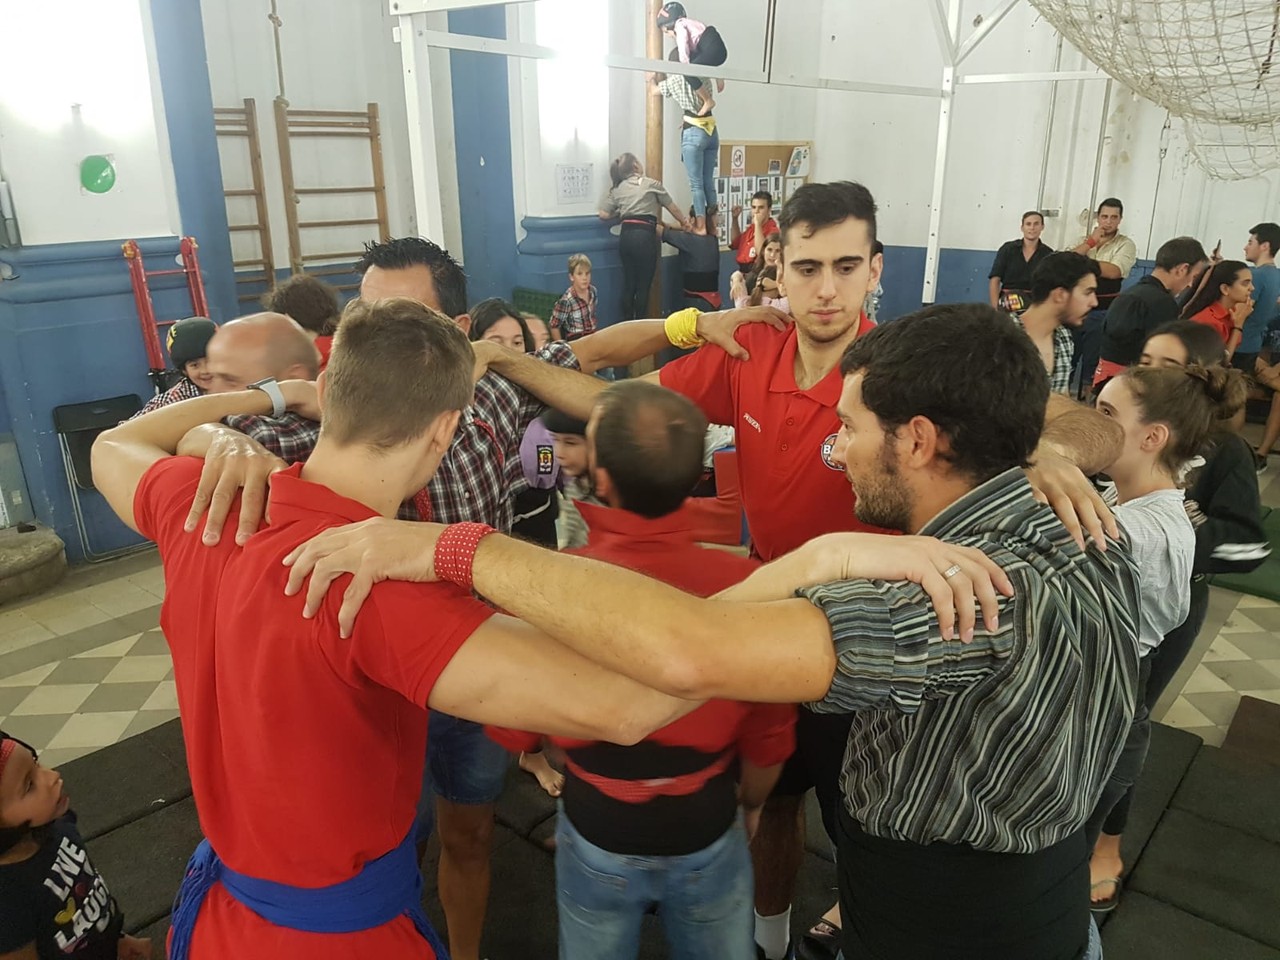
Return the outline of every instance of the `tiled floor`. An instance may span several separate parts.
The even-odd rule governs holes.
[[[0,727],[32,743],[51,764],[63,763],[157,725],[177,715],[172,666],[157,620],[164,587],[157,554],[148,551],[116,562],[74,569],[57,588],[32,600],[0,606]],[[1213,588],[1206,625],[1189,656],[1155,711],[1154,718],[1195,733],[1211,745],[1221,745],[1242,693],[1280,703],[1280,604]],[[1260,478],[1264,504],[1280,509],[1280,460],[1273,458],[1273,468]]]
[[[42,753],[42,761],[56,766],[178,716],[170,655],[157,623],[164,586],[157,555],[150,552],[115,562],[73,570],[57,588],[30,601],[0,606],[0,724],[6,732],[32,743]]]

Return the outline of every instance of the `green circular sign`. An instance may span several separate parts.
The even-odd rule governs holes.
[[[83,158],[80,164],[80,184],[86,191],[97,194],[103,194],[109,192],[116,184],[116,173],[113,161],[106,155],[90,155]]]

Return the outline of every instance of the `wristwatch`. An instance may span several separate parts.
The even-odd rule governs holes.
[[[275,378],[266,378],[250,384],[246,388],[259,390],[266,394],[271,400],[273,405],[272,416],[279,419],[286,411],[287,405],[282,392]]]

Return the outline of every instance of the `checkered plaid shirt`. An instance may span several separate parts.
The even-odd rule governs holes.
[[[454,440],[424,493],[403,505],[397,517],[408,520],[430,520],[441,523],[484,522],[505,533],[512,527],[511,494],[524,479],[519,454],[520,443],[530,424],[546,407],[526,391],[496,374],[487,374],[476,384],[474,404],[463,411]],[[307,460],[319,435],[319,425],[287,412],[282,418],[248,416],[227,418],[227,424],[245,433],[290,464]],[[533,356],[558,366],[578,369],[577,357],[565,342],[551,342]]]
[[[192,382],[184,378],[167,391],[151,398],[135,416],[139,416],[178,402],[203,396],[204,392]]]
[[[1070,382],[1074,353],[1074,342],[1070,331],[1061,325],[1054,329],[1053,345],[1054,367],[1049,376],[1051,393],[1071,394]],[[1020,316],[1009,315],[1021,327],[1023,323]]]
[[[596,328],[596,309],[598,297],[596,287],[592,285],[589,291],[588,299],[584,300],[576,295],[571,286],[552,308],[551,326],[558,328],[565,340],[573,340],[593,333]]]

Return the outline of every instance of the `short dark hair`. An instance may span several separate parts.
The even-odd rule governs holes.
[[[848,346],[841,361],[842,375],[863,371],[862,403],[876,415],[885,430],[894,430],[919,415],[929,419],[948,437],[951,449],[947,457],[955,469],[979,484],[1011,468],[1026,466],[1042,431],[1049,390],[1045,366],[1031,340],[1005,314],[985,304],[935,305],[878,327]]]
[[[1276,256],[1280,251],[1280,224],[1273,222],[1264,222],[1256,225],[1248,232],[1257,238],[1258,243],[1267,243],[1271,256]]]
[[[1029,217],[1035,216],[1039,218],[1043,224],[1045,220],[1044,214],[1038,210],[1028,210],[1022,216],[1020,222],[1024,222]]]
[[[1125,210],[1123,204],[1118,198],[1110,197],[1105,199],[1099,204],[1096,215],[1100,215],[1103,208],[1110,207],[1118,210],[1122,217]]]
[[[874,245],[877,235],[877,207],[871,192],[864,185],[850,181],[836,181],[828,183],[809,183],[801,186],[787,198],[778,218],[779,226],[785,249],[790,231],[802,223],[809,229],[806,237],[823,228],[839,224],[850,218],[864,221],[867,225],[870,240]]]
[[[1181,236],[1167,241],[1158,249],[1155,259],[1155,268],[1167,270],[1172,270],[1185,263],[1193,267],[1206,261],[1208,257],[1201,243],[1193,237]]]
[[[751,200],[764,200],[768,207],[771,209],[773,205],[773,196],[768,190],[759,190],[752,195]]]
[[[341,310],[337,288],[318,278],[304,274],[295,274],[276,286],[261,299],[266,311],[287,315],[304,329],[320,335],[331,335],[336,328]]]
[[[362,275],[372,266],[388,270],[406,269],[413,266],[425,266],[430,270],[434,286],[440,301],[439,310],[454,319],[465,314],[467,309],[467,293],[466,276],[460,265],[448,252],[432,241],[419,237],[404,237],[365,243],[363,254],[357,265],[357,272]]]
[[[531,332],[525,319],[515,305],[500,298],[495,297],[484,300],[472,307],[469,312],[471,319],[469,338],[472,342],[482,340],[485,332],[501,319],[510,318],[519,325],[525,344],[525,352],[533,352],[533,340]]]
[[[1095,260],[1072,251],[1052,253],[1043,258],[1033,271],[1031,277],[1031,298],[1033,305],[1045,302],[1056,289],[1073,290],[1086,275],[1092,274],[1100,280],[1102,275],[1100,266]]]
[[[372,302],[356,299],[347,306],[335,336],[334,348],[326,370],[326,403],[321,426],[322,436],[344,445],[359,444],[377,449],[391,449],[415,439],[442,413],[463,409],[473,401],[474,353],[464,334],[453,320],[412,298],[390,298]]]
[[[702,475],[707,422],[700,409],[687,398],[651,382],[640,380],[618,381],[602,392],[597,402],[599,413],[594,435],[595,466],[606,471],[617,494],[619,507],[649,518],[662,517],[677,510],[692,491]]]

